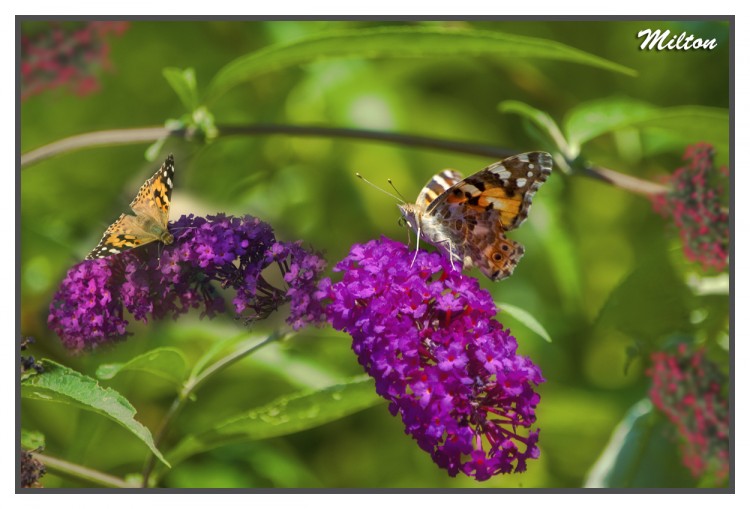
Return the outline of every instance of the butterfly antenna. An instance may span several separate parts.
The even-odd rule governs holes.
[[[365,178],[357,171],[356,176],[376,189],[386,194],[403,203],[407,202],[401,197],[399,192],[399,196],[395,195],[376,185]],[[390,183],[390,178],[389,181]]]
[[[406,199],[404,197],[398,190],[395,186],[390,178],[387,181],[388,183],[393,189],[401,200],[401,201],[405,203],[406,201]]]

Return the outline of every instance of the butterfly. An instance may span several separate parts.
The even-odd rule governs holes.
[[[102,258],[155,241],[160,241],[167,245],[173,243],[174,237],[168,230],[168,221],[175,168],[173,155],[170,154],[156,173],[142,185],[137,195],[130,205],[135,215],[122,214],[105,232],[99,244],[86,256],[87,260]]]
[[[398,205],[403,218],[417,234],[417,244],[420,237],[447,253],[451,261],[462,261],[465,268],[477,266],[481,272],[491,280],[496,281],[509,277],[524,253],[523,246],[506,237],[505,233],[518,227],[527,218],[533,195],[550,175],[552,168],[552,157],[547,152],[530,152],[513,156],[497,162],[462,180],[462,176],[454,170],[444,170],[433,177],[420,192],[414,204],[405,203]]]

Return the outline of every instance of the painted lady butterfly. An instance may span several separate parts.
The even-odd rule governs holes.
[[[122,214],[105,232],[99,244],[87,255],[85,259],[95,259],[105,257],[155,241],[160,241],[167,245],[173,243],[174,237],[168,230],[169,209],[175,169],[173,155],[170,154],[157,172],[143,184],[135,198],[130,205],[135,215]]]
[[[417,233],[418,241],[420,237],[446,252],[452,261],[463,261],[465,269],[475,265],[491,280],[496,281],[509,277],[524,253],[523,246],[507,238],[505,232],[515,229],[526,219],[533,196],[552,171],[552,159],[549,153],[542,152],[529,152],[504,159],[462,180],[461,175],[452,170],[445,170],[436,175],[427,183],[418,196],[415,204],[399,204],[402,216]]]

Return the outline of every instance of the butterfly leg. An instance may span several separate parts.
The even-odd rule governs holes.
[[[421,234],[421,226],[418,226],[417,230],[415,254],[411,263],[410,268],[413,267],[417,257],[419,248],[419,242]]]
[[[451,264],[451,267],[454,271],[456,268],[454,262],[454,257],[456,257],[453,250],[453,243],[450,238],[445,238],[436,242],[435,241],[435,245],[441,244],[440,248],[445,246],[441,246],[447,243],[448,248],[449,260]]]

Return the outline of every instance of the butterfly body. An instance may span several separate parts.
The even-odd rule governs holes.
[[[550,154],[542,152],[531,152],[514,156],[494,164],[464,179],[455,170],[444,170],[433,177],[423,188],[414,204],[399,205],[403,217],[417,233],[418,237],[444,251],[452,261],[463,262],[465,268],[476,266],[493,282],[510,276],[524,252],[524,247],[505,236],[505,232],[516,228],[526,219],[533,195],[551,173],[552,161]]]
[[[157,172],[143,184],[135,198],[130,205],[135,215],[122,214],[105,232],[97,247],[87,255],[85,259],[93,259],[106,257],[133,248],[156,241],[160,241],[167,245],[173,243],[174,238],[168,229],[169,210],[174,176],[174,160],[171,153]]]

